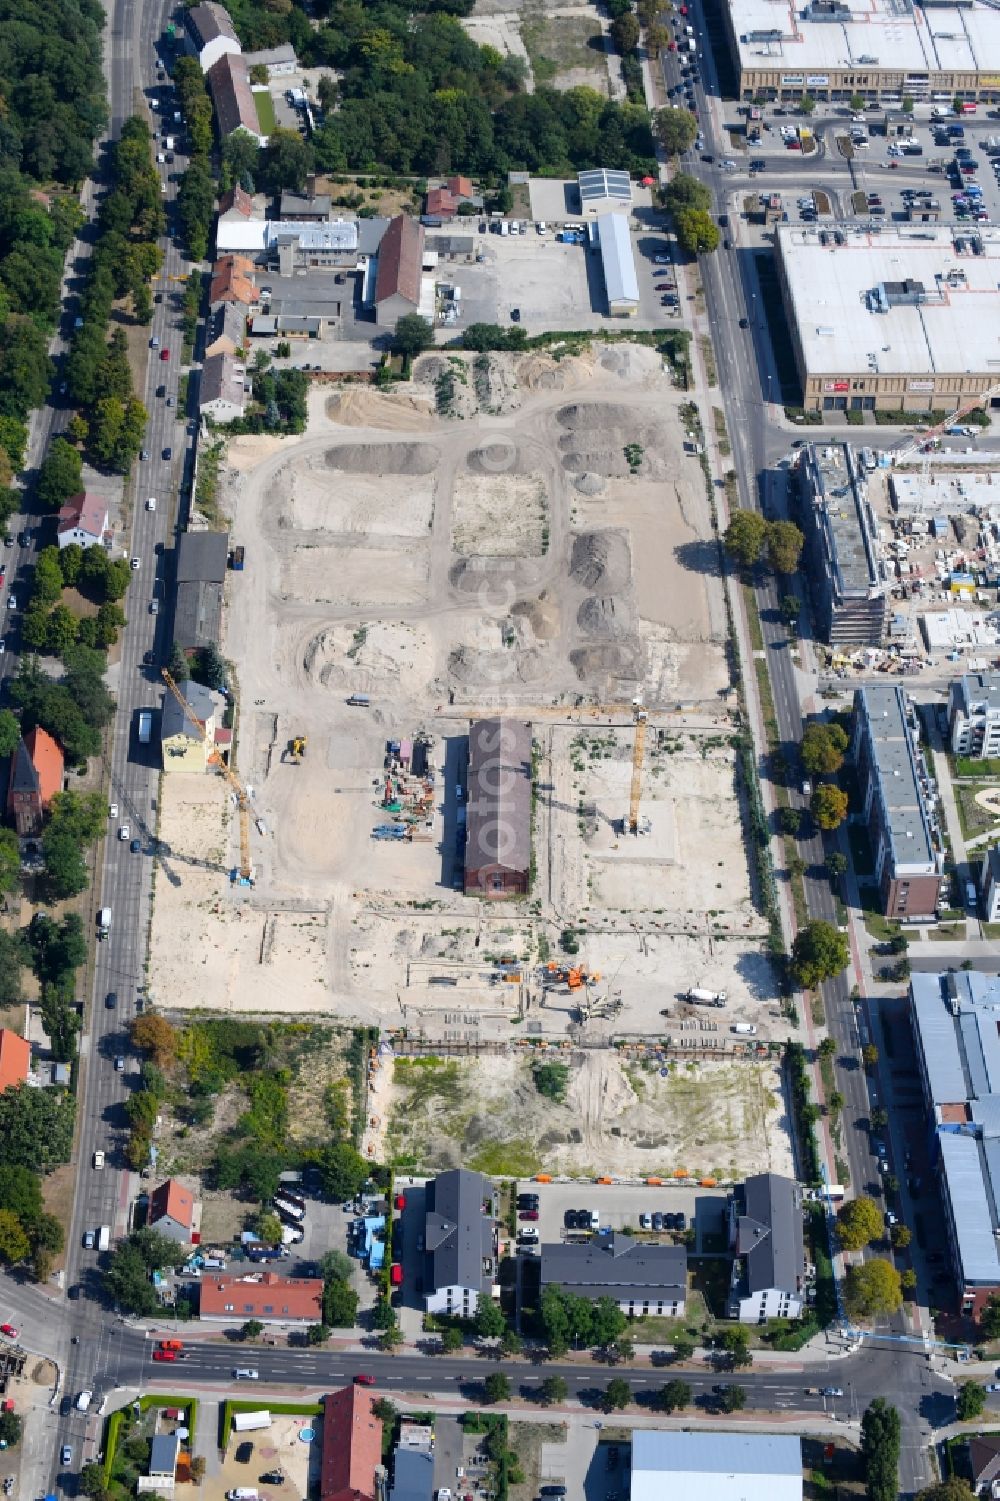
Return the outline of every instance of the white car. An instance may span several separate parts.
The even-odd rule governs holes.
[[[150,512],[155,512],[157,507],[157,501],[155,497],[149,497],[146,502],[146,510]]]
[[[120,841],[128,841],[130,837],[130,826],[128,823],[121,825],[118,831],[118,837]]]
[[[139,557],[133,556],[130,561],[130,566],[133,571],[137,571],[141,565],[141,561]]]
[[[235,1368],[233,1374],[235,1380],[255,1380],[259,1379],[259,1373],[256,1369],[250,1368]]]
[[[5,652],[5,639],[0,637],[0,655],[3,655]]]
[[[93,1166],[95,1170],[100,1170],[104,1169],[105,1163],[105,1153],[101,1150],[96,1150],[93,1155]]]
[[[111,802],[109,805],[109,817],[113,819],[118,817],[119,809],[117,802]]]

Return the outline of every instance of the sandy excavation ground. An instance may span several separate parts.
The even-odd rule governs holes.
[[[751,1172],[793,1173],[779,1066],[773,1062],[680,1063],[662,1078],[657,1067],[644,1067],[609,1051],[561,1052],[557,1061],[571,1065],[566,1101],[558,1105],[539,1094],[532,1080],[530,1057],[523,1053],[472,1060],[450,1060],[431,1069],[420,1063],[396,1062],[388,1140],[397,1156],[417,1170],[463,1165],[498,1174],[524,1175],[539,1171],[568,1176],[596,1176],[611,1171],[623,1176],[664,1176],[681,1167],[694,1177],[740,1178]]]
[[[551,1034],[576,1025],[568,1000],[538,994],[537,963],[567,925],[581,925],[581,957],[601,968],[622,999],[620,1025],[633,1034],[664,1032],[679,989],[709,969],[733,995],[732,1019],[766,1013],[772,995],[749,896],[733,779],[723,598],[702,471],[683,454],[678,392],[652,349],[598,343],[578,357],[496,355],[457,386],[464,411],[443,419],[434,413],[434,354],[419,362],[412,383],[387,395],[361,386],[312,392],[308,434],[295,441],[233,439],[219,491],[234,542],[246,546],[247,570],[228,577],[223,646],[240,689],[237,760],[267,832],[252,834],[257,886],[231,889],[225,872],[237,861],[237,820],[214,778],[178,772],[164,778],[161,834],[176,854],[156,880],[151,989],[228,1010],[310,1012],[418,1028],[444,1038],[510,1037],[511,1016],[523,1008],[526,1030]],[[536,904],[485,909],[453,889],[454,775],[464,755],[469,714],[505,709],[531,719],[551,792],[538,798]],[[387,738],[431,736],[432,805],[412,844],[376,842]],[[646,789],[654,835],[616,852],[609,820],[620,816],[628,782],[633,694],[651,706]],[[614,754],[594,760],[573,747],[578,730],[548,722],[545,705],[618,704]],[[491,959],[513,955],[525,964],[523,986],[498,986]],[[430,971],[445,964],[461,977],[450,995],[430,984]],[[304,762],[292,765],[285,747],[299,733],[309,737]],[[671,754],[657,747],[668,725],[684,742]],[[644,453],[633,477],[623,449],[637,443]],[[370,708],[349,706],[351,693],[370,694]]]

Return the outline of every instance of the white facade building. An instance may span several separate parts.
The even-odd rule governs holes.
[[[954,681],[949,689],[949,742],[952,753],[966,758],[983,759],[1000,758],[1000,673],[969,673]]]

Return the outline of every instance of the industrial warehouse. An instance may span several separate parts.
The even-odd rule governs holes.
[[[722,7],[730,48],[738,75],[740,97],[795,101],[807,94],[818,100],[835,101],[859,95],[868,101],[899,105],[905,95],[918,101],[996,101],[1000,96],[1000,12],[983,0],[961,5],[901,6],[890,0],[876,0],[863,5],[853,0],[812,0],[800,8],[788,0],[730,0]]]
[[[855,224],[835,231],[781,225],[774,240],[777,266],[801,387],[801,405],[811,412],[948,409],[990,392],[991,406],[1000,400],[1000,355],[996,332],[1000,318],[1000,230],[981,227],[968,231],[926,226],[872,231]]]

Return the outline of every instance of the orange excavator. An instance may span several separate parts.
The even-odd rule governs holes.
[[[600,973],[588,971],[584,966],[563,967],[550,960],[543,972],[543,981],[546,986],[553,987],[564,985],[571,991],[575,991],[589,984],[598,982],[601,978]]]

